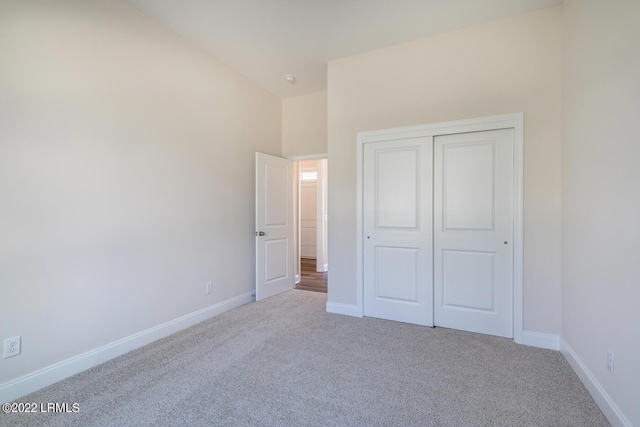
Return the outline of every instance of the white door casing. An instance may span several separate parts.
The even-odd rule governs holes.
[[[364,149],[364,279],[366,284],[364,298],[364,315],[368,316],[429,326],[433,326],[432,268],[432,137],[426,137],[366,144]]]
[[[292,172],[293,166],[290,160],[261,153],[256,153],[256,225],[256,301],[257,301],[294,288],[294,227],[293,214],[294,184]]]
[[[316,272],[324,272],[328,271],[327,250],[328,239],[327,232],[327,186],[328,182],[327,165],[327,159],[321,159],[317,161],[317,216],[316,214],[317,235]]]
[[[359,132],[357,136],[357,153],[358,159],[357,168],[357,249],[356,280],[359,285],[356,289],[356,304],[349,311],[344,304],[331,303],[331,307],[340,305],[340,313],[359,316],[370,315],[366,309],[365,298],[366,289],[365,284],[366,265],[365,254],[367,247],[365,226],[367,211],[365,196],[365,153],[369,144],[388,141],[405,141],[411,138],[431,137],[435,139],[439,136],[504,129],[510,129],[512,133],[513,148],[512,163],[513,167],[512,182],[512,241],[507,240],[512,252],[512,278],[511,299],[512,318],[511,335],[516,343],[523,343],[523,176],[524,114],[519,113],[506,115],[486,117],[375,131]],[[484,273],[483,264],[479,262],[470,264],[480,273]],[[448,266],[451,272],[457,263],[451,261]],[[452,260],[464,264],[464,256]]]
[[[513,338],[513,129],[496,130],[436,136],[434,142],[434,323],[437,326]]]

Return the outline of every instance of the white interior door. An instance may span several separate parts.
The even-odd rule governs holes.
[[[294,288],[294,231],[293,208],[294,182],[292,172],[292,162],[285,159],[261,153],[256,153],[256,300],[260,300]]]
[[[434,137],[434,323],[439,326],[506,337],[513,337],[513,195],[514,133],[513,129],[496,130],[439,136]]]
[[[301,257],[308,258],[316,258],[317,248],[317,182],[315,181],[301,181],[300,186],[300,251]]]
[[[433,325],[432,261],[432,137],[417,138],[364,144],[364,240],[363,245],[364,315],[368,316],[429,326]]]

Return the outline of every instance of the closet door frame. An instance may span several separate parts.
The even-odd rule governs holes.
[[[364,211],[363,207],[364,189],[364,144],[376,142],[422,137],[431,137],[461,133],[505,129],[514,129],[514,195],[513,202],[514,222],[513,226],[514,236],[513,247],[514,253],[513,266],[513,336],[516,343],[523,344],[523,183],[524,161],[524,113],[518,113],[513,114],[485,117],[422,125],[372,131],[358,132],[357,139],[357,255],[356,261],[357,265],[357,311],[360,316],[364,316],[364,258],[363,254],[364,238]]]

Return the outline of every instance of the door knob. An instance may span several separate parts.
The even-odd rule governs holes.
[[[265,236],[265,233],[263,231],[257,232],[256,230],[255,235],[258,236]]]

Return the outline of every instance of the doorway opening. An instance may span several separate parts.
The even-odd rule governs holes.
[[[327,293],[328,272],[327,249],[327,158],[300,160],[295,163],[296,194],[297,199],[295,216],[297,220],[296,232],[296,289]]]

